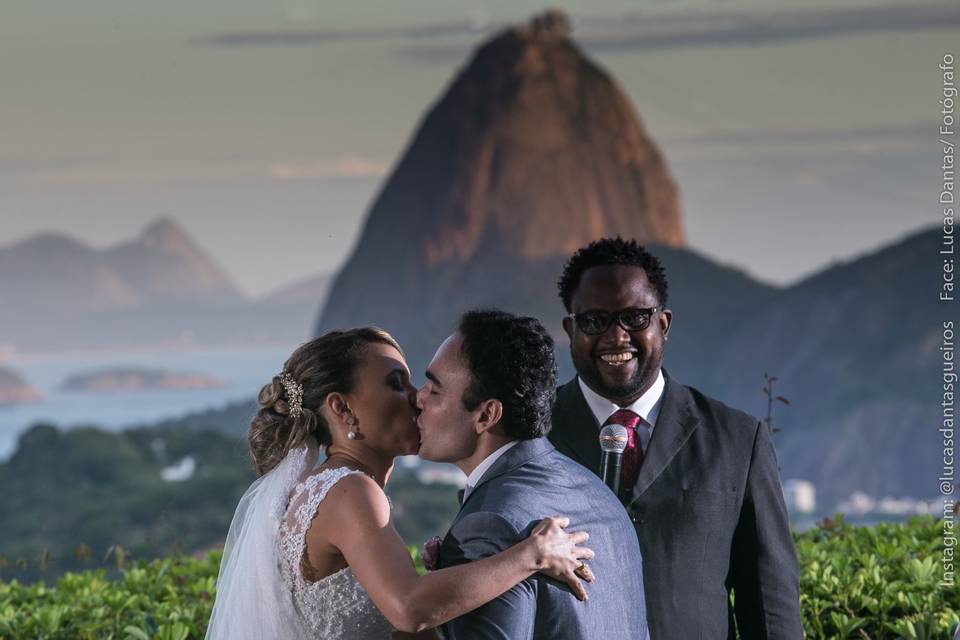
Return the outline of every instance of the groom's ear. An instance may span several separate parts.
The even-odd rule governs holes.
[[[562,326],[570,341],[572,342],[573,338],[573,322],[572,318],[568,315],[563,317]]]
[[[489,399],[480,403],[478,409],[479,413],[475,425],[478,435],[488,431],[499,424],[502,417],[503,409],[502,403],[498,400],[494,399]]]

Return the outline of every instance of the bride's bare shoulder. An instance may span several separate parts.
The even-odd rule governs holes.
[[[339,516],[335,519],[340,525],[350,529],[366,526],[384,526],[390,521],[390,509],[389,502],[382,488],[370,477],[363,473],[349,473],[338,480],[330,488],[320,507],[329,514]]]

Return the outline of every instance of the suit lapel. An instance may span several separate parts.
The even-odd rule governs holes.
[[[629,498],[628,504],[635,502],[663,472],[700,423],[694,408],[693,401],[688,390],[664,371],[666,386],[657,421],[635,484]]]
[[[553,410],[553,427],[550,436],[559,448],[582,465],[593,471],[596,475],[600,475],[602,454],[599,444],[599,434],[600,426],[584,398],[576,377],[558,389],[557,398]]]

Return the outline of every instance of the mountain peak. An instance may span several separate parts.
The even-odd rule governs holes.
[[[241,295],[229,277],[194,241],[173,217],[163,216],[152,221],[136,239],[118,246],[108,252],[111,264],[135,290],[179,298],[221,298],[225,300],[239,299]]]
[[[549,9],[539,14],[534,15],[526,25],[522,25],[513,29],[517,35],[533,40],[548,41],[566,39],[572,35],[572,24],[568,16],[564,11],[557,9]]]
[[[168,249],[181,248],[195,248],[193,242],[176,219],[171,216],[161,216],[152,221],[141,233],[138,239],[140,243],[148,246],[163,247]]]
[[[625,93],[610,76],[587,57],[570,38],[570,23],[565,14],[553,11],[536,16],[526,25],[504,30],[482,44],[427,115],[372,208],[356,254],[382,255],[386,250],[398,259],[435,265],[451,262],[465,264],[489,248],[526,261],[565,255],[603,236],[620,235],[646,243],[680,247],[685,241],[678,192],[662,153],[644,129]]]

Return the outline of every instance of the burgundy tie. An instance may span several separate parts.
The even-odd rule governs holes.
[[[622,455],[621,486],[622,491],[630,492],[635,484],[639,469],[642,463],[644,454],[635,430],[641,422],[641,417],[633,411],[625,409],[620,409],[613,413],[603,425],[616,424],[626,427],[628,438],[627,445]]]

